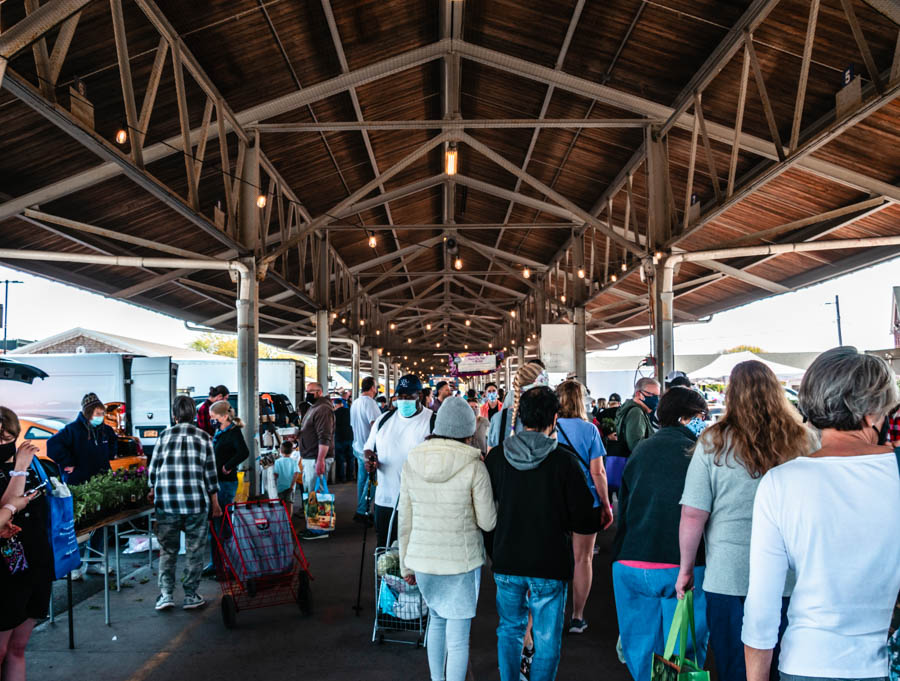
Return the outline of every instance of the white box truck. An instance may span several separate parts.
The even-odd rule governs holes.
[[[114,353],[80,353],[76,354],[31,354],[16,355],[16,360],[40,368],[50,376],[42,381],[36,381],[31,385],[8,382],[0,392],[0,403],[16,411],[19,416],[53,418],[68,422],[74,419],[80,410],[82,396],[88,392],[95,392],[104,403],[120,402],[126,405],[126,434],[138,436],[146,452],[150,454],[161,432],[171,425],[171,406],[176,394],[176,378],[178,367],[169,357],[144,357]]]
[[[233,395],[238,392],[238,372],[237,359],[219,357],[208,359],[186,359],[178,361],[177,387],[179,393],[188,394],[194,397],[208,396],[210,386],[225,385]],[[260,359],[258,363],[258,387],[260,393],[277,393],[285,395],[295,407],[305,398],[305,366],[302,362],[291,359]]]

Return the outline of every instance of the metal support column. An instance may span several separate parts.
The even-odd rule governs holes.
[[[586,349],[586,328],[585,309],[583,305],[579,305],[574,309],[575,325],[574,352],[575,356],[575,369],[576,379],[583,385],[587,386]]]
[[[360,346],[358,342],[352,346],[351,369],[351,395],[353,400],[358,399],[360,387]],[[357,337],[357,341],[362,340]]]
[[[380,382],[380,353],[378,347],[373,347],[370,349],[371,359],[371,374],[375,381],[376,387]],[[389,397],[387,393],[384,394]]]
[[[327,394],[329,385],[328,378],[329,351],[330,316],[327,309],[318,309],[316,312],[316,349],[317,371],[317,380],[322,386],[323,390]]]
[[[504,387],[507,392],[511,391],[512,383],[512,377],[511,366],[512,358],[511,356],[507,356],[504,362]]]
[[[244,424],[242,432],[250,454],[245,466],[245,474],[249,479],[249,494],[254,495],[259,492],[257,469],[259,417],[258,384],[259,340],[259,301],[256,258],[250,257],[242,259],[250,273],[240,277],[237,305],[238,408],[238,413]],[[256,251],[259,244],[260,209],[257,205],[258,188],[260,184],[260,160],[258,143],[251,143],[247,148],[244,157],[239,197],[239,208],[238,241],[252,251]]]
[[[664,140],[659,136],[657,128],[648,128],[646,134],[648,173],[648,231],[650,238],[649,248],[655,249],[658,245],[666,242],[671,234],[671,204],[667,197],[668,175],[668,165]],[[653,268],[648,261],[645,272],[651,279],[650,296],[653,313],[653,354],[656,359],[656,376],[662,387],[667,373],[674,368],[673,283],[671,279],[672,272],[665,273],[659,268]],[[669,275],[669,282],[665,281]]]

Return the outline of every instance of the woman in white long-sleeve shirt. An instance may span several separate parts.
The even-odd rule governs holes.
[[[778,668],[782,681],[802,679],[887,679],[888,673],[887,637],[891,614],[900,583],[900,456],[884,443],[883,421],[899,399],[894,374],[882,358],[858,353],[853,347],[840,347],[821,354],[805,373],[799,395],[799,406],[812,425],[821,431],[821,449],[771,469],[759,483],[753,509],[749,591],[745,604],[742,640],[745,645],[748,681],[767,681],[780,618],[781,591],[787,569],[794,569],[797,578],[788,612],[788,627],[783,637]]]

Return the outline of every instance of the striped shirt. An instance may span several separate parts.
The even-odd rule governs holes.
[[[218,487],[214,452],[210,436],[192,424],[178,424],[163,432],[153,452],[148,472],[150,488],[154,491],[154,502],[157,510],[177,514],[194,514],[207,512],[209,505],[209,496],[217,492]]]

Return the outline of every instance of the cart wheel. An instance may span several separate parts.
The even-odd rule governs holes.
[[[309,575],[305,572],[301,571],[299,575],[296,598],[299,609],[304,616],[308,616],[312,614],[313,606],[313,599],[310,586]]]
[[[257,595],[257,586],[255,580],[251,578],[252,579],[248,579],[245,585],[248,595],[252,598]]]
[[[236,625],[237,607],[233,597],[230,595],[223,595],[221,602],[221,608],[224,625],[229,629],[233,629]]]
[[[377,640],[378,645],[383,645],[384,641],[384,636],[383,634],[379,634]]]

